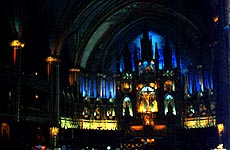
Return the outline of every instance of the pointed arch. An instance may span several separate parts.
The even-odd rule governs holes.
[[[115,115],[116,115],[115,112],[115,99],[110,97],[108,100],[107,110],[106,114],[109,120],[110,119],[114,119]]]
[[[169,106],[173,107],[172,108],[172,112],[175,116],[176,114],[175,101],[173,96],[171,94],[167,93],[164,97],[164,112],[166,116],[169,111]]]
[[[132,103],[130,97],[126,96],[125,96],[122,103],[122,115],[125,116],[126,114],[132,116],[133,116],[133,112]]]

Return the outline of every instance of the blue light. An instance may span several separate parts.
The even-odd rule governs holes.
[[[177,67],[177,62],[176,58],[175,49],[172,49],[172,67],[175,68]]]
[[[208,74],[205,70],[204,73],[204,87],[208,89],[209,89],[208,75]]]
[[[196,90],[197,92],[201,90],[200,87],[199,79],[199,75],[197,73],[195,76],[196,86]]]
[[[193,77],[190,73],[189,75],[189,91],[192,95],[193,91]]]
[[[210,72],[210,79],[209,77],[210,83],[210,88],[213,89],[213,79],[212,72]]]
[[[164,38],[160,35],[154,32],[150,31],[149,32],[149,36],[152,41],[153,59],[155,59],[155,42],[156,44],[157,42],[159,55],[160,57],[158,61],[159,61],[159,69],[162,70],[164,66],[164,62],[163,49],[165,45],[165,38]],[[143,34],[141,34],[135,38],[129,45],[129,48],[132,52],[132,59],[135,59],[134,58],[134,50],[136,46],[137,52],[138,60],[141,60],[141,39],[143,38]],[[177,62],[176,58],[175,49],[173,45],[171,43],[170,45],[172,49],[172,67],[175,68],[177,67]],[[134,60],[132,60],[132,70],[135,70],[135,64]]]

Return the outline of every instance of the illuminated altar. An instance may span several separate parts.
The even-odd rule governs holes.
[[[90,120],[81,119],[80,122],[80,129],[85,129],[100,130],[118,130],[118,125],[117,120],[92,120],[94,121]]]
[[[184,127],[187,128],[202,128],[211,127],[215,127],[216,125],[216,117],[214,116],[207,116],[209,117],[205,117],[189,118],[185,118],[184,123]]]
[[[85,132],[93,132],[97,133],[101,131],[108,132],[118,132],[122,135],[121,142],[124,147],[132,147],[132,144],[137,145],[154,144],[159,140],[167,138],[175,128],[180,127],[184,129],[216,127],[216,122],[215,101],[214,96],[211,73],[200,66],[193,68],[191,72],[186,68],[182,71],[180,67],[180,58],[176,56],[176,49],[171,47],[169,41],[155,42],[154,51],[152,48],[152,39],[149,40],[148,33],[143,34],[140,39],[141,43],[148,45],[135,49],[126,51],[126,55],[122,56],[115,74],[110,75],[101,73],[93,74],[84,73],[77,71],[78,75],[74,76],[79,78],[71,80],[70,90],[63,92],[65,103],[69,104],[66,108],[67,113],[62,113],[70,116],[61,117],[61,128],[75,128]],[[80,91],[79,97],[74,101],[75,105],[74,109],[70,109],[74,104],[70,102],[75,95],[67,92],[77,89]],[[128,56],[129,52],[131,53],[132,57]],[[165,45],[158,45],[163,42]],[[129,58],[134,60],[126,59]]]

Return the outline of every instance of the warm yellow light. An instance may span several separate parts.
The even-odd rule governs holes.
[[[3,133],[6,133],[7,138],[9,138],[10,131],[9,128],[9,124],[5,123],[1,123],[1,136],[4,136]]]
[[[141,101],[140,106],[138,112],[144,112],[144,105],[143,101]]]
[[[84,129],[102,130],[117,130],[117,121],[115,120],[93,120],[93,121],[82,119],[80,123],[82,125],[81,128]]]
[[[72,118],[61,117],[61,128],[78,128],[79,127],[72,119]]]
[[[148,139],[141,139],[140,141],[144,143],[147,142],[149,144],[153,143],[155,140],[156,139],[152,139],[146,138]]]
[[[20,40],[14,40],[9,44],[13,47],[19,48],[23,48],[25,44],[24,43],[19,41]]]
[[[224,125],[222,124],[217,124],[218,133],[221,134],[224,132]]]
[[[127,83],[124,83],[124,87],[125,89],[129,89],[130,88],[129,83],[125,82]]]
[[[167,86],[172,86],[172,81],[168,80],[165,82],[166,87]]]
[[[150,87],[154,88],[155,87],[155,83],[150,83],[150,85],[149,83]]]
[[[80,72],[80,69],[74,68],[69,69],[70,72]]]
[[[219,19],[217,15],[216,14],[213,18],[213,22],[217,23]]]
[[[51,127],[50,129],[52,137],[53,136],[57,136],[57,135],[59,132],[59,128],[57,127]]]
[[[49,56],[49,57],[46,58],[46,61],[49,62],[57,62],[59,60],[57,58]]]
[[[210,116],[208,117],[189,118],[185,118],[184,123],[184,127],[187,128],[200,128],[211,127],[216,126],[216,120],[215,116]]]
[[[141,125],[132,125],[134,126],[130,126],[130,129],[133,131],[138,131],[143,130],[143,126]]]
[[[153,143],[155,140],[156,139],[147,139],[147,143]]]
[[[18,40],[13,40],[10,44],[14,49],[13,55],[14,63],[16,63],[16,57],[17,57],[16,55],[17,51],[16,53],[17,49],[23,48],[25,44],[21,42]]]
[[[144,85],[143,84],[139,84],[136,88],[136,90],[142,89]]]
[[[167,129],[166,125],[155,125],[154,128],[156,130],[166,130]]]

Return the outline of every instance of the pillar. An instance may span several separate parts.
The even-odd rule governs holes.
[[[51,56],[50,56],[46,58],[47,66],[47,70],[49,86],[50,92],[49,90],[50,95],[49,100],[48,111],[51,119],[50,122],[51,131],[50,142],[53,147],[56,147],[58,136],[58,132],[56,132],[56,130],[59,130],[60,124],[60,85],[60,74],[59,65],[60,61],[58,58]],[[55,132],[54,134],[51,132]],[[55,131],[53,131],[54,129]]]
[[[230,42],[229,44],[230,36],[230,10],[229,12],[230,4],[230,0],[221,0],[223,1],[219,1],[219,18],[217,30],[216,35],[218,42],[218,43],[215,48],[213,54],[214,63],[213,68],[213,79],[214,83],[213,84],[215,92],[217,119],[217,124],[222,124],[225,128],[225,133],[223,133],[223,143],[225,148],[229,149],[230,147],[230,136],[227,134],[230,133],[230,124],[229,120],[230,112],[230,87],[229,89],[230,83]]]
[[[14,63],[16,66],[16,79],[17,77],[16,82],[16,112],[17,122],[21,121],[20,120],[20,114],[21,92],[21,51],[24,46],[24,43],[23,43],[18,40],[13,40],[10,44],[14,51],[13,53],[14,55]]]

